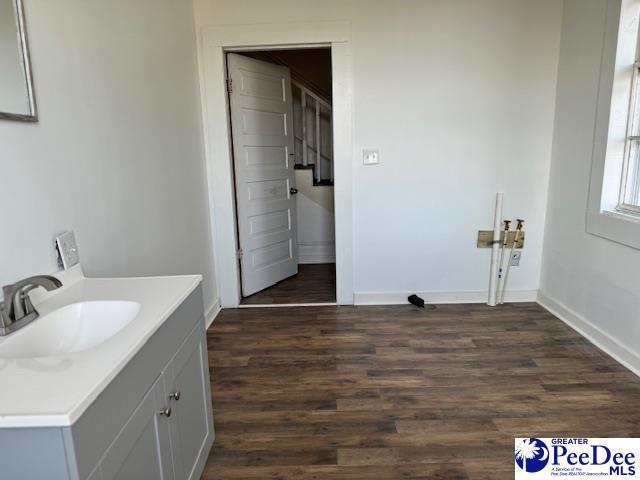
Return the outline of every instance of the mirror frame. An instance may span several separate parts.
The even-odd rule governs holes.
[[[33,84],[33,80],[30,56],[28,44],[23,4],[23,0],[12,0],[15,9],[16,21],[18,32],[20,50],[22,61],[22,66],[24,71],[27,90],[29,112],[25,114],[13,113],[4,112],[0,111],[0,119],[25,121],[28,122],[38,122],[37,110]]]

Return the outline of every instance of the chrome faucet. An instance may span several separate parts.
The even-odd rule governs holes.
[[[42,287],[49,291],[62,287],[62,282],[55,277],[44,275],[40,275],[27,278],[11,285],[4,286],[3,289],[4,302],[0,302],[0,336],[7,335],[23,327],[37,318],[39,314],[33,305],[28,293],[38,287]]]

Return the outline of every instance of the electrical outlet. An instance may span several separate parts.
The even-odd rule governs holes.
[[[61,267],[67,270],[79,263],[79,255],[75,238],[73,231],[67,231],[56,237],[55,242],[56,248],[58,255],[58,260]]]
[[[523,252],[515,250],[517,251],[513,251],[511,255],[511,265],[514,266],[519,266],[522,254],[522,253]]]
[[[378,149],[374,148],[364,148],[362,152],[363,156],[363,165],[378,165],[380,162],[380,153]]]

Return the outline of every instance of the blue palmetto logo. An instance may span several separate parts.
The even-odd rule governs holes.
[[[526,472],[533,473],[542,470],[547,464],[549,460],[549,451],[545,443],[536,438],[525,438],[523,439],[516,440],[515,449],[515,461],[519,468]]]

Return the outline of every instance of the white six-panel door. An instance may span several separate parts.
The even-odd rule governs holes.
[[[288,68],[260,61],[240,55],[229,53],[227,58],[230,83],[230,103],[235,175],[239,242],[241,252],[241,279],[243,296],[251,295],[297,273],[296,218],[294,158],[294,146],[290,73]]]

